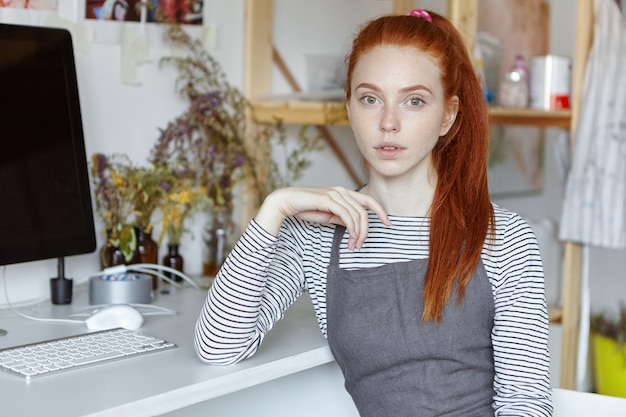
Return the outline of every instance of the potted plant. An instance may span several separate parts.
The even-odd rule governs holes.
[[[146,166],[129,166],[127,180],[132,191],[131,195],[134,218],[134,231],[136,238],[136,249],[135,262],[145,264],[158,264],[159,245],[154,239],[152,235],[155,223],[154,214],[167,197],[167,180],[169,173],[162,167],[158,167],[150,164]],[[157,290],[159,281],[157,275],[151,275],[153,284],[153,290]]]
[[[182,237],[186,230],[185,221],[196,212],[203,209],[206,206],[208,198],[206,194],[206,190],[201,187],[195,187],[192,181],[188,178],[170,175],[166,181],[166,196],[162,201],[160,209],[162,214],[162,229],[158,239],[159,245],[167,234],[168,241],[167,253],[164,257],[162,263],[181,272],[184,272],[184,260],[182,255],[179,251],[179,247]],[[175,276],[167,272],[166,275],[177,281],[181,281],[180,277]]]
[[[136,248],[136,238],[132,222],[133,208],[132,201],[133,189],[128,180],[131,165],[127,155],[121,154],[105,155],[101,153],[97,153],[92,156],[91,171],[91,177],[94,186],[95,206],[95,212],[103,221],[107,240],[100,253],[101,261],[101,267],[104,268],[120,264],[128,264],[133,262]]]
[[[626,306],[622,303],[617,314],[603,313],[591,315],[590,326],[595,380],[597,393],[607,395],[626,397]]]

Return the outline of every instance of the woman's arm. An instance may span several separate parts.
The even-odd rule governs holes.
[[[381,220],[385,225],[390,225],[387,213],[381,205],[371,196],[341,187],[291,187],[275,191],[268,196],[261,207],[255,218],[260,226],[272,234],[277,234],[283,220],[291,215],[313,223],[336,224],[345,226],[349,236],[348,246],[351,250],[360,248],[368,233],[368,227],[369,223],[367,209],[371,209]]]
[[[235,363],[249,357],[256,352],[265,335],[284,314],[286,310],[302,293],[304,286],[304,274],[302,262],[303,233],[292,234],[289,227],[282,227],[285,217],[294,216],[311,222],[343,224],[352,233],[351,244],[353,248],[360,247],[367,234],[368,220],[367,207],[376,212],[384,222],[390,223],[383,209],[372,197],[340,187],[327,188],[288,188],[276,191],[266,198],[259,211],[225,261],[210,290],[196,325],[195,336],[195,348],[201,360],[208,363],[225,365]],[[278,263],[272,267],[274,259]]]
[[[496,311],[492,336],[496,374],[494,382],[496,416],[552,416],[550,374],[550,362],[548,346],[548,320],[543,268],[538,243],[534,234],[527,222],[514,213],[507,222],[502,240],[498,245],[498,264],[501,274],[498,280],[495,299]]]
[[[302,293],[302,281],[293,278],[302,276],[301,271],[294,270],[289,276],[293,279],[285,279],[280,285],[268,283],[268,269],[275,254],[278,238],[268,233],[257,225],[255,221],[251,221],[246,230],[225,261],[208,293],[195,329],[195,345],[197,353],[203,362],[222,365],[233,364],[253,355],[261,343],[265,335],[282,316],[286,310]]]

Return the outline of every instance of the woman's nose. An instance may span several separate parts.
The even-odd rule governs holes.
[[[398,132],[400,129],[400,124],[398,116],[395,109],[393,107],[385,106],[380,123],[380,130],[383,132]]]

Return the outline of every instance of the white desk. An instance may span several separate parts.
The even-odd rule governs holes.
[[[0,372],[0,416],[31,416],[40,415],[66,417],[90,415],[97,416],[154,416],[206,401],[291,374],[334,361],[314,318],[309,297],[302,297],[268,336],[256,356],[237,365],[222,367],[204,365],[196,357],[193,346],[193,329],[206,293],[189,287],[182,290],[174,289],[170,295],[159,294],[154,303],[179,311],[178,316],[147,316],[142,331],[177,344],[177,349],[38,378],[29,381],[5,372]],[[59,324],[38,322],[19,317],[9,310],[0,310],[0,327],[8,331],[8,335],[0,337],[0,348],[83,332],[87,329],[81,324]],[[69,306],[54,306],[48,303],[19,309],[25,313],[45,317],[66,317],[73,311],[86,304],[86,288],[75,291],[73,304]]]
[[[326,416],[331,417],[359,417],[350,398],[343,388],[342,376],[315,321],[310,301],[305,294],[288,312],[286,316],[267,337],[255,356],[237,365],[221,367],[203,365],[196,357],[193,347],[193,328],[205,296],[203,291],[188,288],[174,291],[169,295],[159,295],[154,303],[179,311],[178,316],[147,316],[142,331],[178,344],[177,349],[50,376],[44,376],[28,382],[22,378],[0,371],[0,416],[23,417],[46,415],[50,417],[97,416],[134,417],[164,415],[171,417],[224,416],[286,417],[296,415],[300,417]],[[554,417],[626,417],[626,399],[565,390],[554,389]],[[11,310],[0,310],[0,327],[9,331],[8,335],[0,337],[0,347],[4,347],[83,332],[86,328],[81,324],[53,324],[37,322],[18,317]],[[86,288],[75,291],[73,304],[69,306],[53,306],[48,303],[19,309],[28,314],[43,316],[67,317],[70,313],[86,304]]]

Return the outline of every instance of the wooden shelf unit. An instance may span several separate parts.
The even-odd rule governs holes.
[[[272,33],[273,29],[273,0],[247,0],[246,62],[245,79],[247,97],[252,100],[254,117],[261,122],[269,122],[279,118],[286,124],[332,125],[348,125],[344,102],[298,101],[255,99],[259,97],[267,97],[271,92],[271,74],[273,51]],[[521,125],[564,128],[570,130],[573,142],[580,108],[580,99],[584,70],[593,35],[593,0],[577,0],[576,44],[572,78],[571,109],[554,111],[492,107],[490,111],[491,123],[496,124]],[[576,389],[576,373],[578,336],[580,317],[580,294],[582,247],[577,243],[566,242],[564,254],[562,306],[549,308],[550,321],[562,324],[561,373],[560,387],[568,389]],[[468,49],[472,52],[477,26],[478,0],[449,0],[448,15],[464,36]],[[393,0],[393,13],[407,13],[414,5],[414,0]],[[244,207],[244,218],[253,216],[250,209],[246,212]]]

